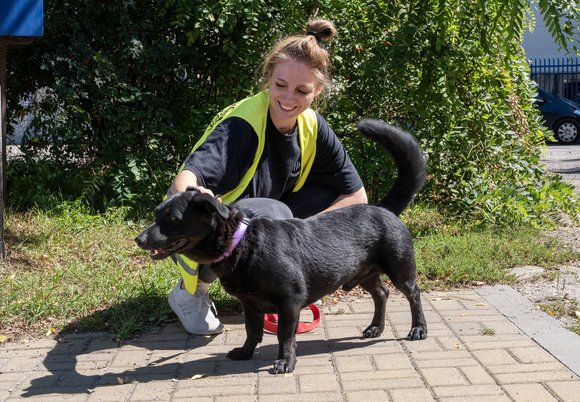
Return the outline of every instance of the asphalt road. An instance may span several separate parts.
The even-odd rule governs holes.
[[[580,193],[580,142],[579,144],[569,145],[565,145],[549,144],[545,155],[542,159],[550,171],[560,174],[565,182],[572,184],[575,188],[576,192]]]

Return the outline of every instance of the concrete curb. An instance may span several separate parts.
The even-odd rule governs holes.
[[[576,374],[580,376],[580,336],[562,327],[559,321],[536,308],[534,304],[511,287],[503,285],[481,287],[476,292],[483,297],[510,321],[531,338]]]

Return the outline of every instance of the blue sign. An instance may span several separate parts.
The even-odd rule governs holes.
[[[43,0],[0,0],[0,36],[31,37],[38,37],[43,35],[44,28],[43,13]]]

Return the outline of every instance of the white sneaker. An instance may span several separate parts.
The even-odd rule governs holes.
[[[216,317],[215,306],[209,297],[208,288],[207,284],[198,282],[198,286],[196,291],[193,295],[183,288],[181,277],[176,286],[168,296],[169,305],[176,314],[187,332],[193,335],[207,335],[218,334],[224,331],[224,326]]]

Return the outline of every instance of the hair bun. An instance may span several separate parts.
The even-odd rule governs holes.
[[[336,29],[332,22],[322,19],[310,20],[307,26],[307,35],[311,35],[315,37],[318,42],[325,41],[330,41],[336,34]]]

